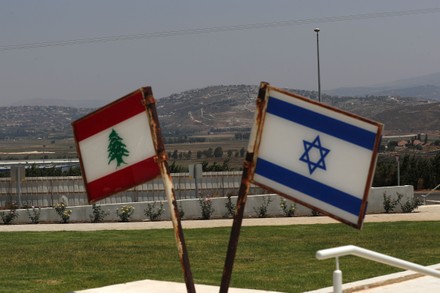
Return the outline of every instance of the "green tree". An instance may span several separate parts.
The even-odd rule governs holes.
[[[227,153],[228,158],[231,158],[233,154],[233,150],[228,150]]]
[[[387,150],[391,152],[394,151],[395,147],[399,144],[395,141],[391,141],[389,142],[388,142],[387,146]]]
[[[213,157],[213,150],[210,146],[206,152],[205,150],[205,155],[208,159],[209,158]]]
[[[379,157],[377,164],[375,173],[374,175],[373,186],[387,186],[396,185],[397,183],[397,165],[394,157]]]
[[[222,167],[222,171],[231,171],[233,170],[232,166],[231,168],[229,164],[230,160],[231,159],[227,159],[223,162]]]
[[[420,173],[419,164],[420,158],[413,155],[412,156],[408,155],[405,155],[402,161],[400,170],[401,180],[402,185],[412,185],[416,188],[420,177]]]
[[[179,159],[178,158],[178,154],[179,156],[178,150],[174,150],[172,155],[170,156],[175,160]]]
[[[124,161],[123,157],[127,157],[129,155],[129,151],[126,149],[126,145],[123,142],[123,140],[119,135],[113,128],[109,136],[108,155],[108,160],[109,158],[108,164],[109,164],[114,160],[116,160],[117,167],[120,167],[121,164],[128,164]]]
[[[176,163],[176,161],[173,161],[171,165],[169,165],[169,169],[170,173],[179,173],[188,172],[188,168],[183,167],[183,166]]]
[[[214,157],[219,158],[221,158],[223,155],[223,150],[221,146],[219,146],[215,148],[214,153]]]
[[[435,185],[436,184],[432,182],[433,176],[431,160],[424,158],[423,158],[419,161],[418,168],[420,171],[418,184],[416,188],[419,189],[428,189],[431,185]]]
[[[435,157],[431,159],[431,182],[430,188],[434,188],[436,184],[440,183],[440,153],[435,156]]]
[[[203,154],[203,152],[201,151],[197,151],[196,155],[197,159],[198,159],[202,158]]]

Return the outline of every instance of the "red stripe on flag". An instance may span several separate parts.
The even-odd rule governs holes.
[[[147,159],[115,172],[86,184],[89,202],[95,202],[116,193],[127,189],[153,179],[160,175],[160,170],[158,165],[155,161],[153,157]]]
[[[138,114],[147,111],[143,103],[143,95],[141,90],[137,90],[109,104],[108,105],[77,120],[72,123],[76,140],[78,142],[96,134],[108,128],[132,117]]]

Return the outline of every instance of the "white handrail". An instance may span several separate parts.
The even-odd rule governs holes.
[[[421,195],[422,198],[423,196],[424,204],[425,206],[426,204],[426,199],[429,195],[440,187],[440,184],[438,184],[438,185],[431,190],[431,191],[424,195]]]
[[[335,293],[342,292],[342,274],[339,270],[339,257],[348,255],[352,255],[385,264],[407,270],[411,270],[422,274],[440,278],[440,271],[429,268],[413,263],[393,257],[379,253],[353,245],[344,246],[321,250],[317,251],[316,256],[317,259],[322,260],[332,258],[336,258],[336,269],[334,273],[333,284]],[[335,278],[335,273],[339,277]]]

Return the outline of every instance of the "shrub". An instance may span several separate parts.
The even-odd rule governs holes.
[[[32,224],[38,224],[41,212],[41,208],[40,207],[36,208],[37,207],[31,206],[32,209],[26,208],[28,216],[31,221]]]
[[[67,223],[70,219],[72,212],[72,210],[68,210],[67,207],[64,202],[60,202],[62,203],[57,203],[54,208],[58,215],[61,217],[62,223]]]
[[[254,210],[258,217],[261,218],[265,218],[267,215],[268,208],[272,200],[271,198],[267,196],[263,196],[261,205],[258,207],[254,207]]]
[[[230,192],[227,195],[227,201],[225,205],[226,210],[225,217],[233,217],[235,214],[236,208],[236,204],[232,202],[232,197],[234,194]]]
[[[89,217],[92,223],[95,223],[102,222],[106,216],[107,216],[111,213],[108,211],[104,211],[101,206],[94,204],[92,206],[92,215],[89,215]]]
[[[183,209],[181,202],[179,206],[180,207],[178,207],[180,219],[183,219],[184,215],[185,215],[185,213]]]
[[[383,201],[385,212],[388,213],[394,210],[397,205],[400,205],[401,209],[403,213],[410,213],[412,212],[419,207],[422,203],[421,199],[416,198],[410,199],[403,203],[401,202],[403,196],[404,195],[397,192],[397,199],[393,200],[392,201],[390,196],[386,196],[385,192],[383,196],[384,197],[384,201]]]
[[[150,217],[148,218],[152,221],[159,221],[162,215],[165,210],[163,207],[164,207],[164,204],[161,202],[159,202],[159,206],[157,208],[157,202],[152,202],[154,203],[149,203],[148,202],[147,207],[144,211],[145,216]]]
[[[311,211],[311,215],[314,216],[320,216],[321,213],[319,211],[312,209]]]
[[[418,198],[414,198],[405,202],[404,204],[400,203],[401,209],[403,213],[410,213],[412,212],[419,207],[422,203],[422,201]]]
[[[7,212],[0,212],[0,216],[2,220],[5,225],[11,224],[11,223],[14,219],[18,217],[18,213],[16,211],[18,207],[18,205],[14,202],[13,201],[10,205],[10,210]]]
[[[199,203],[201,208],[202,219],[207,220],[211,218],[211,216],[215,210],[214,209],[212,206],[212,200],[208,197],[204,197],[199,199]]]
[[[399,203],[403,195],[398,193],[397,194],[397,199],[392,200],[391,197],[386,195],[386,192],[384,192],[383,197],[383,206],[386,214],[392,212]]]
[[[296,207],[295,203],[291,203],[289,207],[286,199],[281,199],[280,206],[283,212],[286,217],[293,217],[295,212]]]
[[[122,222],[128,222],[135,209],[133,206],[122,206],[122,207],[116,210],[116,213],[118,217],[119,217]]]

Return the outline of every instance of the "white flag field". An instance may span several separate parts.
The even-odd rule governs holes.
[[[252,181],[259,185],[357,228],[361,228],[367,205],[367,200],[372,181],[377,158],[377,150],[379,146],[383,126],[379,123],[321,104],[306,98],[291,94],[275,88],[268,86],[266,91],[266,110],[261,122],[261,132],[257,138],[254,161],[255,167]]]

